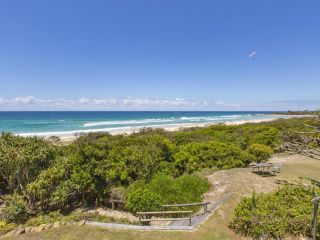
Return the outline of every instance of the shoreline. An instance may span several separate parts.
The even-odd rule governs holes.
[[[32,133],[14,134],[19,136],[26,137],[34,136],[43,137],[47,139],[54,136],[59,137],[62,142],[72,142],[77,138],[79,134],[84,134],[88,133],[101,132],[108,133],[112,135],[124,135],[136,133],[143,129],[147,128],[156,129],[164,129],[165,131],[172,132],[190,128],[197,127],[207,127],[220,124],[229,125],[239,125],[249,123],[257,123],[274,121],[280,119],[298,118],[305,117],[309,117],[309,115],[289,115],[285,117],[282,115],[274,115],[274,117],[272,118],[257,119],[245,120],[231,121],[208,123],[209,122],[203,123],[190,123],[178,124],[156,125],[148,126],[128,127],[124,127],[120,129],[98,129],[78,130],[66,132],[56,132],[36,133]]]

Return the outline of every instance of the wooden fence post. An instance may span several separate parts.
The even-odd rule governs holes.
[[[317,220],[318,210],[318,206],[320,198],[317,194],[315,194],[315,198],[313,199],[314,209],[312,225],[312,240],[316,240],[317,236],[316,237],[317,233]]]

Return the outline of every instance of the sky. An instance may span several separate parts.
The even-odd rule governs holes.
[[[320,0],[314,0],[192,0],[60,0],[0,0],[0,110],[287,110],[320,109]]]

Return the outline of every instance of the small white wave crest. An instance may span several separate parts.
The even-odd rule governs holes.
[[[132,120],[109,121],[91,122],[83,124],[84,127],[93,127],[98,126],[115,125],[134,124],[141,124],[156,123],[160,123],[171,122],[175,121],[175,118],[168,118],[164,119],[150,119]]]

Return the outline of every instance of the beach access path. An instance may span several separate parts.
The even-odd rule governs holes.
[[[231,197],[231,193],[226,193],[228,194],[225,194],[218,200],[211,205],[206,213],[198,214],[192,216],[191,221],[191,226],[189,226],[189,220],[182,220],[174,221],[168,225],[160,225],[146,226],[127,224],[104,223],[100,222],[88,221],[87,220],[86,225],[91,226],[96,226],[100,227],[120,229],[137,230],[143,230],[147,231],[158,230],[180,230],[178,231],[185,230],[194,230],[199,226],[216,210]]]

